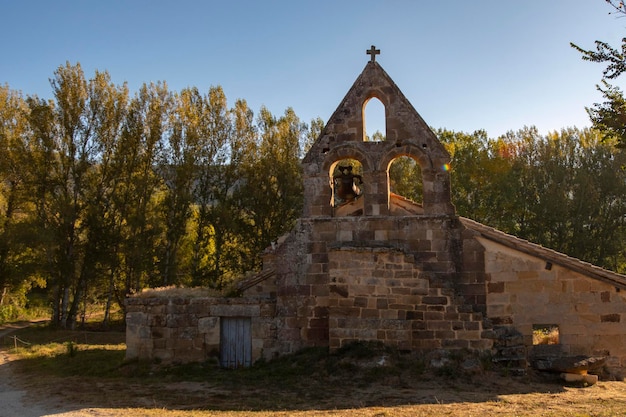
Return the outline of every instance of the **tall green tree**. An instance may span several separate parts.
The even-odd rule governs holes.
[[[106,278],[116,266],[115,254],[111,249],[116,247],[118,237],[115,233],[116,218],[112,203],[118,181],[118,173],[113,165],[116,146],[120,139],[122,124],[125,118],[128,101],[128,90],[126,85],[117,86],[112,83],[108,73],[96,71],[94,78],[89,81],[88,86],[89,105],[88,110],[93,138],[93,160],[86,176],[83,197],[86,202],[83,220],[81,222],[81,234],[84,240],[84,254],[79,273],[77,288],[68,315],[72,318],[78,314],[79,306],[83,306],[82,317],[84,322],[88,294],[92,294],[94,301],[107,293],[107,303],[105,311],[105,323],[110,312],[111,288]]]
[[[30,245],[35,239],[36,233],[32,219],[33,209],[30,198],[29,179],[29,158],[31,133],[28,124],[29,110],[26,102],[20,93],[10,90],[8,86],[0,86],[0,307],[4,305],[10,295],[17,303],[23,303],[23,296],[33,283],[38,271],[37,248]]]
[[[187,226],[192,214],[193,188],[196,176],[201,137],[199,126],[205,101],[196,88],[183,90],[180,94],[174,95],[170,108],[165,109],[169,116],[169,130],[166,134],[166,145],[160,164],[160,174],[164,180],[165,188],[164,197],[161,204],[165,229],[163,246],[160,258],[161,267],[162,285],[180,284],[179,277],[180,258],[179,253],[181,242],[187,230]]]
[[[274,241],[293,227],[294,223],[302,208],[302,177],[300,167],[300,144],[303,136],[306,136],[306,124],[302,123],[291,108],[287,109],[282,117],[276,118],[266,108],[262,108],[257,119],[258,140],[246,149],[240,164],[241,184],[237,188],[237,197],[240,208],[240,218],[243,241],[249,242],[251,252],[244,263],[248,270],[259,268],[259,254]]]
[[[232,268],[227,264],[228,256],[227,244],[234,236],[233,231],[232,212],[233,208],[231,194],[232,188],[235,184],[234,167],[230,160],[232,152],[232,138],[234,129],[231,111],[228,109],[225,95],[221,87],[211,87],[207,95],[198,100],[194,110],[197,115],[197,133],[201,140],[199,148],[197,174],[194,182],[193,193],[194,223],[190,236],[192,240],[192,247],[190,263],[191,284],[221,288],[223,275]]]
[[[582,48],[574,43],[569,44],[582,54],[582,60],[606,64],[601,83],[597,88],[602,94],[605,100],[601,103],[597,103],[586,109],[595,128],[604,133],[604,139],[614,140],[619,148],[626,148],[626,101],[621,90],[617,87],[610,84],[606,81],[615,79],[626,71],[626,37],[624,37],[620,49],[616,48],[603,41],[595,40],[595,50]],[[626,15],[626,6],[623,1],[604,0],[618,15]]]
[[[113,195],[112,202],[116,220],[115,234],[119,237],[115,245],[116,263],[111,284],[114,288],[118,302],[122,305],[125,297],[148,286],[158,286],[162,282],[154,261],[158,259],[157,247],[163,228],[159,206],[163,188],[163,180],[156,168],[162,159],[160,155],[164,149],[164,132],[167,126],[167,110],[170,93],[165,83],[144,84],[129,102],[120,137],[115,147],[113,159],[114,171],[118,173],[117,178],[116,191]]]
[[[67,64],[57,69],[51,82],[55,101],[52,111],[54,118],[54,151],[57,157],[50,161],[51,180],[44,196],[51,206],[43,215],[44,229],[49,230],[52,239],[48,248],[52,262],[48,271],[53,290],[53,323],[66,327],[72,324],[73,317],[69,317],[69,308],[73,292],[77,291],[77,282],[83,248],[80,232],[81,220],[85,207],[83,196],[87,172],[93,161],[94,142],[91,130],[92,126],[88,111],[88,86],[81,66]]]
[[[107,263],[105,258],[110,242],[110,229],[106,224],[111,221],[111,184],[116,174],[110,162],[114,147],[118,139],[126,105],[126,88],[111,85],[109,74],[97,72],[92,80],[86,80],[80,64],[68,64],[57,69],[51,82],[55,100],[50,102],[34,99],[30,100],[31,112],[30,120],[34,138],[31,159],[33,196],[40,228],[41,244],[45,248],[47,280],[51,293],[54,323],[63,327],[75,327],[80,305],[91,286],[98,285],[98,268]]]

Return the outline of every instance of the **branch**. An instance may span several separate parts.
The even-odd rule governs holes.
[[[571,46],[582,54],[582,59],[593,62],[608,63],[607,67],[603,72],[603,78],[610,79],[614,79],[626,71],[626,38],[622,38],[622,42],[621,51],[618,50],[612,47],[606,42],[595,40],[596,51],[590,50],[586,50],[573,43],[570,43]]]
[[[617,1],[613,0],[606,0],[607,3],[614,8],[616,12],[609,12],[609,14],[618,13],[620,13],[626,15],[626,7],[623,1],[620,0],[618,4]]]

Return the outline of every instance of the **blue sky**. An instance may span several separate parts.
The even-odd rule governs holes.
[[[370,58],[364,52],[373,44],[381,50],[378,61],[430,126],[468,132],[483,128],[492,137],[533,124],[543,133],[571,126],[582,127],[590,125],[584,108],[602,99],[595,86],[601,78],[602,65],[582,61],[579,54],[568,45],[570,41],[589,48],[597,38],[618,46],[626,31],[626,20],[612,15],[604,0],[529,0],[519,1],[475,0],[371,0],[207,1],[116,0],[100,1],[0,0],[0,82],[24,94],[52,98],[49,79],[60,64],[80,62],[88,78],[97,70],[107,70],[116,84],[127,82],[133,94],[144,82],[165,81],[173,91],[193,85],[206,92],[210,86],[222,85],[231,106],[239,98],[246,99],[256,114],[263,104],[277,116],[290,106],[305,123],[316,117],[329,118]]]

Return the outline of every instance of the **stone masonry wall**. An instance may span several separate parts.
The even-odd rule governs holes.
[[[490,347],[491,340],[482,338],[485,296],[484,275],[482,288],[474,283],[478,273],[465,276],[457,271],[463,264],[460,237],[463,229],[455,216],[368,216],[300,219],[290,237],[274,252],[265,256],[264,266],[276,270],[276,279],[249,290],[244,296],[276,291],[276,311],[281,320],[277,327],[282,353],[291,353],[308,346],[328,346],[335,348],[354,340],[380,340],[403,349],[424,349],[441,347],[482,349]],[[478,298],[482,301],[482,308],[469,304]]]
[[[534,325],[557,325],[559,330],[559,348],[564,355],[594,355],[609,356],[609,368],[626,368],[626,294],[613,286],[584,276],[561,266],[549,264],[544,260],[524,254],[486,239],[478,238],[485,248],[485,266],[489,281],[487,285],[487,313],[493,324],[512,326],[522,334],[528,353],[532,355],[533,344],[532,337]]]
[[[458,304],[452,288],[445,286],[431,286],[428,274],[416,266],[414,255],[406,255],[402,251],[385,248],[357,248],[344,247],[330,251],[330,287],[331,293],[329,315],[330,348],[335,349],[356,340],[381,341],[387,345],[410,351],[446,348],[451,349],[464,348],[482,350],[491,348],[491,340],[482,339],[482,314],[469,311]]]
[[[253,361],[263,357],[269,359],[277,353],[276,338],[276,327],[273,319],[275,310],[274,303],[266,300],[235,298],[185,298],[181,297],[155,298],[131,297],[126,300],[127,312],[126,318],[127,324],[126,329],[127,359],[154,360],[181,363],[204,361],[212,357],[219,358],[220,340],[220,317],[251,317],[252,356]]]

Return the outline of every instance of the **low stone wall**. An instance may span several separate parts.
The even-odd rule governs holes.
[[[202,362],[212,357],[219,358],[221,317],[246,317],[251,319],[251,338],[252,360],[257,360],[262,357],[270,359],[277,353],[275,309],[275,303],[271,301],[247,298],[213,298],[173,297],[161,298],[131,297],[126,300],[127,313],[126,317],[127,325],[126,329],[127,359],[158,360],[167,363]]]

